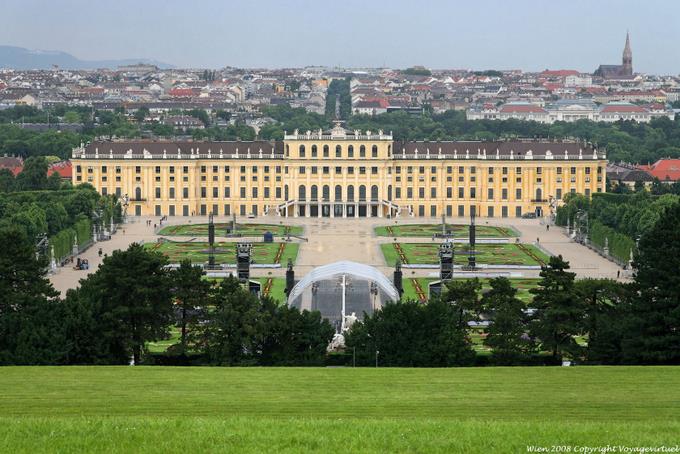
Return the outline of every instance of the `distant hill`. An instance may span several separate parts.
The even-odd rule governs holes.
[[[68,53],[56,51],[32,50],[20,47],[0,45],[0,68],[27,69],[53,69],[53,65],[57,65],[59,68],[68,69],[86,69],[109,68],[114,69],[122,65],[127,65],[141,63],[155,65],[162,69],[168,69],[175,66],[149,59],[94,60],[96,61],[85,60],[81,60]]]

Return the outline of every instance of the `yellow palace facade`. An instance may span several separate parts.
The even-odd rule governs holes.
[[[397,141],[382,131],[350,131],[337,126],[331,130],[287,133],[282,141],[223,142],[163,141],[96,141],[72,150],[73,184],[90,183],[102,194],[116,194],[127,203],[127,214],[164,216],[216,215],[310,217],[411,217],[468,216],[473,213],[482,217],[519,217],[528,213],[544,216],[569,192],[588,195],[605,190],[606,155],[589,144],[575,141],[443,141],[439,142]]]

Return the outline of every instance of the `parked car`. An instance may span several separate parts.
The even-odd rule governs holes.
[[[528,213],[524,213],[521,217],[524,219],[534,219],[538,216],[536,216],[536,213],[532,212],[526,212]]]

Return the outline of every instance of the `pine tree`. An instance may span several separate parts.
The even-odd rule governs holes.
[[[560,256],[552,256],[547,266],[542,267],[540,274],[541,279],[537,288],[530,290],[535,295],[530,307],[536,310],[530,324],[530,334],[539,340],[543,350],[550,351],[555,361],[560,360],[565,353],[574,359],[580,356],[580,348],[574,337],[582,331],[581,319],[584,313],[583,305],[578,299],[574,290],[574,283],[575,273],[568,272],[569,264]]]
[[[97,271],[81,282],[81,296],[96,309],[95,317],[100,323],[101,335],[105,341],[107,362],[126,363],[132,355],[136,365],[140,362],[146,343],[150,341],[157,341],[167,337],[172,319],[172,305],[168,273],[165,269],[166,261],[165,257],[158,253],[146,251],[141,245],[134,243],[125,251],[115,251],[111,256],[106,257]]]
[[[532,345],[527,335],[528,318],[525,312],[525,304],[516,297],[517,291],[511,284],[510,280],[504,277],[499,277],[490,280],[491,289],[483,295],[481,302],[485,312],[490,318],[490,325],[485,329],[486,337],[483,343],[492,349],[492,357],[495,364],[510,365],[519,363],[530,350]]]
[[[0,364],[55,364],[62,361],[66,348],[60,324],[60,311],[58,295],[46,277],[46,259],[42,256],[37,256],[34,244],[22,229],[16,226],[0,228],[0,271]]]
[[[653,227],[641,237],[634,265],[636,270],[634,287],[638,291],[633,298],[632,311],[632,323],[628,337],[624,342],[624,361],[628,362],[650,364],[680,364],[680,228],[680,204],[676,203],[667,209]]]
[[[200,312],[201,307],[207,305],[209,296],[210,283],[202,278],[202,268],[193,266],[189,260],[181,261],[180,267],[171,273],[172,291],[175,300],[177,312],[177,322],[180,328],[181,332],[180,342],[179,346],[182,354],[186,352],[187,346],[187,327],[191,324],[195,323]]]

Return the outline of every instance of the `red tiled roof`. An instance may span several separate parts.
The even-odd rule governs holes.
[[[561,88],[563,88],[563,84],[559,83],[544,82],[543,85],[546,89],[552,91]]]
[[[650,166],[643,165],[637,166],[641,169],[645,171],[652,176],[662,181],[676,181],[680,180],[680,159],[661,159]]]
[[[58,173],[62,179],[71,179],[72,175],[72,163],[69,161],[62,161],[52,164],[48,169],[48,176],[54,173]]]
[[[19,174],[23,168],[23,159],[16,157],[0,157],[0,169],[4,168],[10,170],[13,174],[15,176]]]

